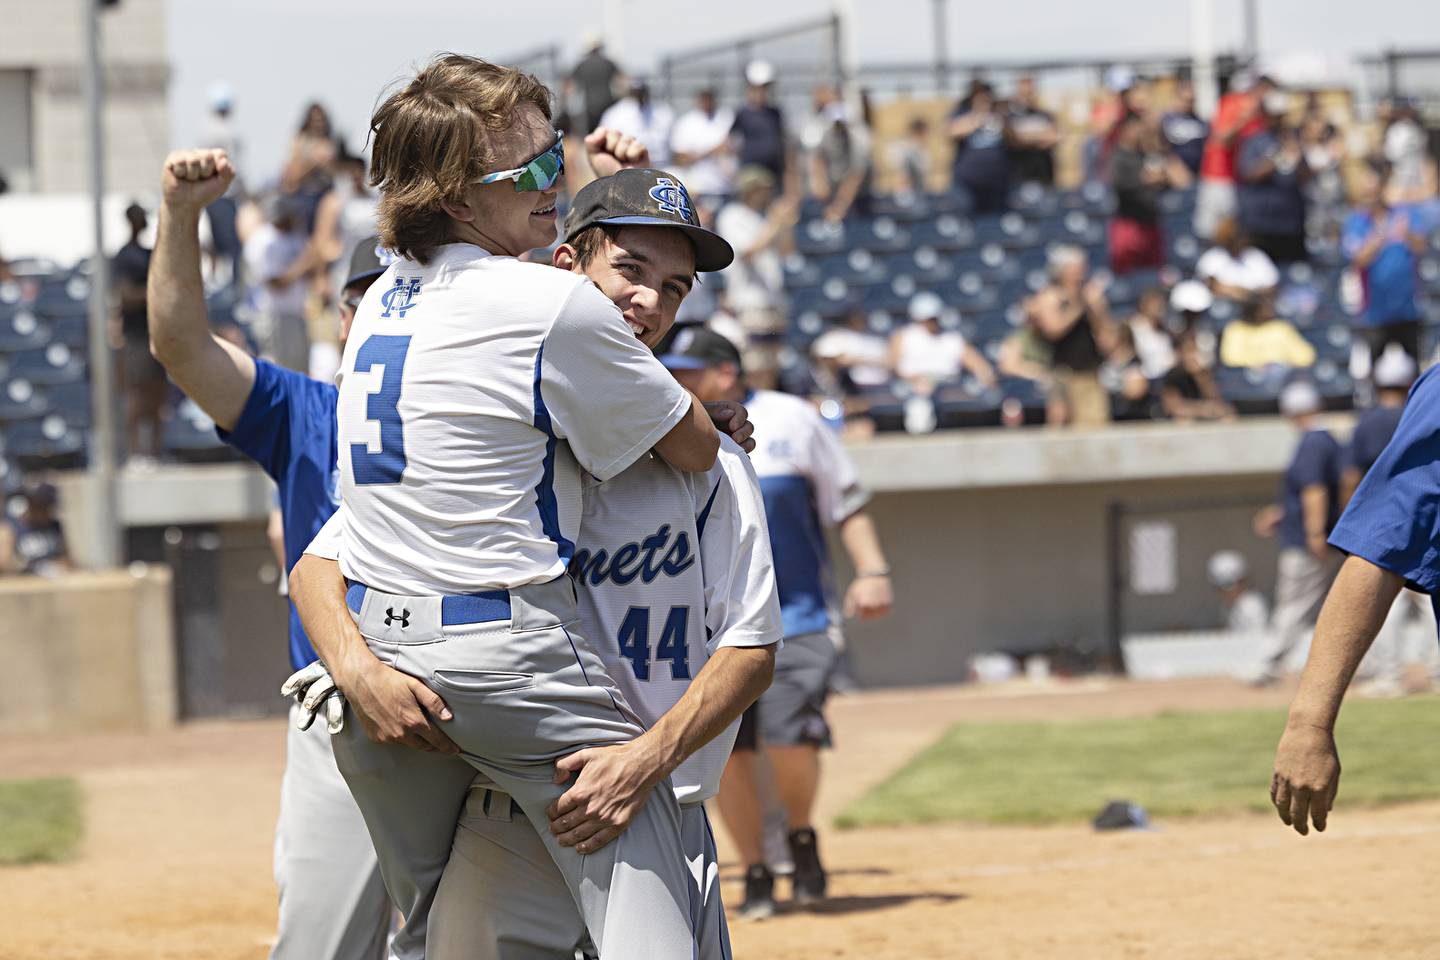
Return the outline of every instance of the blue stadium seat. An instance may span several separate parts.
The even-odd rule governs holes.
[[[799,252],[788,255],[784,261],[785,277],[785,283],[787,288],[818,285],[822,280],[822,275],[818,262],[807,257]]]
[[[164,448],[181,460],[189,462],[210,462],[234,459],[233,452],[229,446],[220,441],[215,431],[214,422],[191,401],[187,399],[178,406],[173,417],[164,424],[162,431],[162,440]]]
[[[49,408],[45,398],[29,380],[19,377],[8,377],[0,394],[0,420],[11,421],[32,419],[47,413]]]
[[[23,377],[38,385],[45,385],[76,382],[84,378],[85,370],[84,361],[64,344],[52,343],[48,347],[14,353],[11,371],[14,376]]]
[[[90,282],[85,276],[72,272],[44,278],[39,285],[35,299],[35,311],[43,316],[71,316],[87,312]]]
[[[89,428],[92,423],[91,394],[88,382],[82,380],[74,383],[58,384],[42,388],[43,395],[48,409],[64,417],[67,423],[78,428]]]
[[[872,220],[862,220],[855,224],[854,228],[849,230],[851,242],[864,249],[875,252],[894,252],[910,248],[910,231],[891,217],[877,217]]]
[[[21,308],[12,310],[0,310],[0,352],[13,352],[37,348],[44,345],[49,340],[49,331],[32,310]]]
[[[7,424],[5,431],[7,455],[24,468],[31,469],[46,467],[61,468],[78,465],[84,461],[84,437],[60,416],[51,414],[34,419]]]
[[[867,249],[855,249],[850,252],[844,260],[848,269],[848,277],[852,282],[860,284],[871,284],[882,283],[888,274],[888,263]]]
[[[838,252],[842,252],[848,249],[846,230],[843,224],[832,224],[820,218],[815,218],[803,222],[795,231],[796,248],[802,253],[809,255]]]
[[[933,248],[939,251],[955,251],[968,249],[976,243],[976,234],[974,226],[968,219],[949,213],[938,215],[934,220],[917,222],[911,230],[911,241],[917,247],[924,246]]]

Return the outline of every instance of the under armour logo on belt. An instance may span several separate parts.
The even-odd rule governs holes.
[[[393,607],[386,608],[385,626],[390,626],[398,619],[402,628],[408,628],[409,620],[409,613],[408,609],[402,609],[398,616],[395,612]]]

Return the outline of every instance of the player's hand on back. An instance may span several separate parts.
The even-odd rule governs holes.
[[[1271,799],[1282,821],[1302,835],[1308,834],[1307,817],[1317,831],[1323,832],[1338,789],[1341,769],[1333,732],[1322,727],[1306,724],[1287,724],[1277,749],[1271,788]]]
[[[226,192],[237,173],[225,151],[217,149],[177,150],[167,155],[162,176],[162,202],[171,209],[197,211],[218,199]]]
[[[736,401],[705,402],[704,406],[717,430],[726,435],[748,453],[756,449],[753,437],[754,428],[745,405]]]
[[[437,724],[437,720],[450,721],[452,715],[440,697],[420,680],[390,667],[372,656],[369,661],[343,677],[337,673],[336,681],[365,733],[374,743],[397,744],[431,752],[458,754],[461,750]]]
[[[575,783],[547,808],[551,829],[562,846],[573,847],[587,855],[602,848],[625,830],[643,807],[651,791],[666,775],[660,760],[644,735],[634,741],[616,746],[585,749],[557,761],[555,783],[563,783],[578,772]]]
[[[591,132],[584,141],[589,164],[596,178],[612,175],[622,169],[650,167],[650,157],[647,146],[637,139],[612,128],[600,127]]]

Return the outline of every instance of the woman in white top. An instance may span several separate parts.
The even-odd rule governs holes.
[[[895,333],[891,345],[892,365],[898,375],[917,393],[927,395],[933,393],[936,387],[957,379],[967,370],[986,387],[995,386],[996,380],[992,367],[979,351],[970,350],[962,334],[957,330],[944,330],[939,319],[944,310],[943,301],[934,293],[922,292],[911,299],[909,311],[912,322]]]

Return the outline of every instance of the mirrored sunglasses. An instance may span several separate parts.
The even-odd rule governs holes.
[[[495,172],[484,175],[476,182],[486,184],[507,180],[514,181],[516,192],[543,191],[552,187],[564,173],[565,164],[563,135],[552,146],[520,167]]]

